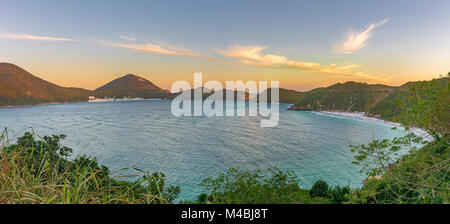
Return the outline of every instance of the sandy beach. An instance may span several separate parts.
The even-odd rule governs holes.
[[[315,112],[312,113],[315,113],[330,116],[338,117],[343,118],[354,119],[363,121],[374,122],[385,125],[391,127],[395,127],[404,130],[405,128],[401,124],[388,121],[372,117],[366,116],[366,113],[362,112],[349,112],[329,111],[319,111]],[[432,141],[435,139],[424,130],[419,128],[414,127],[409,129],[409,132],[413,133],[418,136],[422,136],[421,137],[428,141]]]

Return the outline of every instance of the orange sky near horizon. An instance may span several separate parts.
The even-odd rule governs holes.
[[[163,66],[156,71],[151,65],[139,64],[124,67],[113,65],[96,66],[87,64],[79,65],[75,63],[62,66],[49,65],[34,61],[21,64],[10,62],[19,66],[38,77],[61,86],[68,87],[76,87],[93,90],[115,79],[128,74],[134,74],[147,79],[163,89],[170,89],[172,84],[176,81],[181,80],[185,80],[193,85],[194,72],[202,72],[203,76],[203,83],[212,80],[216,80],[220,82],[225,86],[225,81],[234,81],[241,80],[245,82],[250,80],[257,81],[279,81],[281,88],[291,89],[301,91],[305,91],[320,87],[325,87],[340,82],[352,81],[363,82],[371,84],[384,84],[394,86],[398,86],[410,81],[429,80],[440,76],[446,74],[446,71],[439,71],[430,69],[429,75],[426,71],[411,71],[407,74],[397,75],[395,79],[389,79],[384,81],[368,80],[361,78],[356,78],[338,77],[331,75],[312,72],[299,72],[291,69],[254,67],[242,65],[223,65],[218,71],[211,67],[205,67],[205,69],[196,69],[191,67],[181,66],[177,69],[170,66],[165,71]]]

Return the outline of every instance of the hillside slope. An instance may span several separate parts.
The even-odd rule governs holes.
[[[348,82],[344,83],[340,83],[324,88],[318,88],[304,93],[303,97],[296,102],[291,108],[293,110],[324,110],[347,111],[369,111],[386,98],[398,87],[394,87],[376,84],[377,85],[371,85],[363,83],[353,82]]]
[[[300,92],[295,90],[291,90],[282,88],[279,88],[279,103],[282,103],[295,104],[295,103],[300,101],[306,94],[305,92]],[[266,90],[258,95],[258,101],[259,99],[259,95],[265,92],[267,92],[267,101],[270,102],[271,100],[271,93],[272,89],[270,88]]]
[[[39,78],[31,74],[18,66],[8,63],[0,63],[0,106],[14,106],[38,104],[53,103],[76,102],[87,101],[91,91],[78,88],[72,88],[62,87]]]
[[[435,129],[442,133],[447,133],[450,121],[447,115],[449,110],[448,104],[450,101],[450,74],[445,77],[428,81],[409,82],[399,87],[394,87],[383,85],[371,85],[363,83],[349,82],[336,84],[325,88],[318,88],[304,93],[290,109],[291,110],[324,111],[366,112],[370,116],[378,117],[383,119],[401,123],[408,123],[414,126],[430,129],[421,123],[429,122],[436,125]],[[425,117],[434,121],[424,121]],[[411,114],[415,115],[411,119]],[[414,119],[414,124],[411,123]]]
[[[110,82],[95,90],[94,95],[97,97],[115,97],[119,98],[128,97],[134,98],[138,97],[147,98],[168,98],[171,94],[155,85],[151,82],[141,77],[132,74],[128,74],[124,76],[114,80]]]
[[[408,95],[415,91],[418,87],[416,86],[421,86],[421,88],[430,89],[428,90],[446,89],[445,86],[448,86],[449,77],[442,77],[444,78],[435,79],[428,81],[409,82],[399,87],[394,89],[389,95],[389,96],[380,101],[375,107],[371,108],[369,112],[373,114],[379,115],[384,118],[392,118],[396,113],[400,113],[401,108],[399,103],[407,101]]]
[[[446,134],[450,133],[450,118],[448,114],[450,110],[450,74],[445,77],[428,81],[410,82],[403,85],[369,111],[370,114],[377,115],[384,119],[393,121],[413,126],[421,127],[431,132]]]
[[[202,100],[206,100],[209,97],[214,94],[222,95],[223,96],[223,100],[225,101],[228,94],[234,95],[233,99],[236,100],[248,100],[252,98],[252,96],[247,92],[240,92],[236,90],[221,89],[219,90],[209,90],[203,87],[201,89],[202,91]],[[191,89],[183,91],[185,92],[190,92],[191,96],[191,100],[194,100],[195,96],[194,97],[194,92],[195,90],[199,90],[200,88],[196,88],[198,89]],[[172,93],[172,98],[175,98],[180,93],[174,93],[173,95]]]

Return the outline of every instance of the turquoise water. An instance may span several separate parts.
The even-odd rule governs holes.
[[[97,157],[100,163],[108,166],[113,170],[131,166],[150,171],[160,171],[166,173],[168,185],[177,185],[181,187],[180,199],[192,199],[203,190],[198,184],[206,177],[215,176],[233,167],[240,167],[244,169],[263,169],[276,166],[284,170],[291,170],[295,172],[302,187],[309,188],[317,179],[323,179],[333,185],[348,185],[358,188],[365,176],[359,172],[359,167],[351,164],[352,156],[348,149],[348,145],[366,143],[376,138],[391,138],[405,134],[400,130],[392,130],[387,126],[372,122],[327,116],[310,112],[288,111],[289,104],[280,104],[280,122],[276,128],[261,128],[259,117],[173,117],[170,110],[171,101],[159,101],[137,101],[80,103],[0,109],[0,128],[7,127],[14,130],[17,137],[31,126],[38,135],[65,134],[69,137],[63,143],[73,148],[75,155],[87,155]]]

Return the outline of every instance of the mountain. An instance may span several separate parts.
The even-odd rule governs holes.
[[[55,103],[74,102],[87,101],[91,91],[78,88],[72,88],[62,87],[39,78],[31,74],[18,66],[8,63],[0,63],[0,106],[14,106],[38,104]]]
[[[366,112],[368,115],[404,124],[410,124],[414,120],[413,126],[419,127],[445,134],[449,133],[449,125],[450,121],[448,115],[450,96],[450,72],[447,76],[440,78],[427,81],[408,82],[401,86],[397,87],[376,84],[372,85],[354,82],[339,83],[325,88],[318,88],[304,93],[289,110],[296,110],[329,111]]]
[[[194,91],[199,89],[201,88],[202,89],[202,99],[204,100],[206,99],[213,94],[213,93],[218,94],[223,96],[223,99],[225,102],[227,94],[231,94],[234,96],[234,100],[248,100],[252,98],[251,94],[250,93],[241,91],[224,89],[216,90],[209,90],[203,87],[198,87],[200,88],[194,89],[190,89],[183,91],[186,92],[190,92],[191,94],[191,100],[194,100]],[[238,96],[238,92],[243,94],[243,97],[239,97],[240,95]],[[178,93],[174,93],[173,96],[174,97],[178,95]],[[210,93],[203,92],[204,91],[206,91]]]
[[[371,85],[365,83],[351,82],[344,83],[340,83],[324,88],[317,88],[307,92],[290,108],[293,110],[324,110],[347,111],[369,111],[373,108],[380,102],[387,98],[395,90],[400,87],[395,87],[377,84]]]
[[[94,91],[77,88],[72,88],[62,87],[44,80],[33,75],[21,68],[13,64],[7,63],[0,63],[0,106],[17,106],[41,104],[52,103],[81,102],[88,101],[89,96],[102,97],[114,97],[118,98],[129,97],[134,98],[138,97],[147,98],[172,98],[174,94],[171,94],[155,85],[151,82],[141,77],[135,75],[129,74],[114,80],[99,88]]]
[[[151,82],[141,77],[131,74],[127,74],[108,83],[99,88],[94,91],[94,96],[99,97],[115,97],[119,98],[128,97],[134,98],[138,97],[145,98],[167,98],[171,96],[171,94],[164,90],[160,88]]]
[[[282,88],[279,88],[279,103],[284,103],[293,104],[299,101],[304,97],[306,93],[304,92],[300,92],[295,90],[291,90]],[[267,101],[270,102],[271,100],[271,93],[272,89],[270,88],[261,93],[267,92]],[[258,101],[259,99],[259,95],[262,93],[258,94]]]

